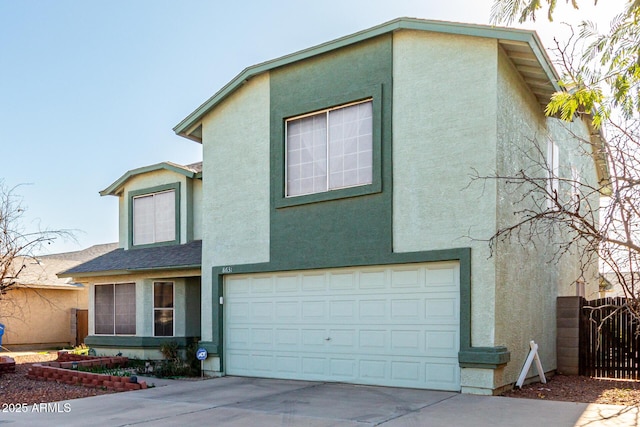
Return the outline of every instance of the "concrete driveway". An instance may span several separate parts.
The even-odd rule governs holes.
[[[207,425],[216,426],[305,426],[317,427],[340,426],[454,426],[458,427],[505,426],[544,426],[551,427],[574,426],[637,426],[640,419],[638,408],[465,395],[449,392],[325,383],[232,377],[200,381],[157,381],[156,388],[73,400],[42,406],[28,405],[25,413],[0,412],[0,425],[48,426],[53,425],[78,426],[96,425],[105,426],[176,426]]]

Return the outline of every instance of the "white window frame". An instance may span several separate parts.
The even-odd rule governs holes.
[[[551,209],[556,204],[552,198],[555,194],[560,198],[559,180],[560,164],[558,145],[552,140],[548,138],[547,149],[547,160],[546,158],[547,166],[547,180],[546,187],[549,197],[547,200],[547,208]]]
[[[176,202],[178,195],[177,191],[174,189],[169,189],[167,190],[159,191],[146,194],[142,194],[132,197],[131,201],[132,205],[132,246],[138,246],[168,242],[172,242],[177,239],[178,233],[176,222],[176,217],[177,213]],[[154,219],[152,225],[153,228],[152,233],[152,237],[150,241],[146,241],[140,242],[136,241],[136,200],[150,197],[153,198],[153,211]],[[160,240],[157,237],[158,233],[157,214],[156,198],[158,195],[172,193],[174,198],[173,203],[173,214],[172,218],[173,234],[173,238]]]
[[[285,157],[284,162],[284,190],[285,198],[292,198],[316,194],[321,194],[344,189],[373,184],[374,167],[373,154],[375,145],[373,136],[374,120],[375,115],[373,97],[361,100],[351,102],[328,108],[314,111],[309,113],[289,118],[285,120],[284,132],[285,146],[284,153]],[[368,182],[358,183],[358,184],[335,187],[330,186],[331,173],[330,156],[330,132],[329,113],[338,110],[358,105],[364,104],[370,102],[372,111],[371,124],[371,162],[370,166],[371,172],[371,176]],[[325,155],[326,163],[326,189],[321,191],[313,191],[299,194],[289,195],[289,178],[288,174],[289,164],[288,154],[289,128],[289,123],[294,121],[321,114],[325,114],[326,124],[326,151]]]
[[[155,324],[155,315],[156,311],[172,311],[172,331],[170,337],[174,337],[175,337],[175,325],[176,321],[175,314],[176,314],[175,310],[176,300],[175,295],[176,289],[176,285],[174,281],[166,280],[154,280],[152,287],[152,301],[153,311],[152,315],[153,335],[155,337],[168,337],[170,336],[164,335],[156,335]],[[172,295],[173,307],[169,308],[163,308],[165,307],[157,308],[155,305],[155,283],[171,283],[172,287]]]
[[[580,188],[581,182],[581,174],[576,166],[571,166],[571,205],[572,209],[576,210],[580,210],[581,198]]]
[[[136,336],[137,332],[137,312],[136,308],[137,292],[137,287],[135,282],[114,282],[110,283],[96,283],[94,286],[93,295],[94,299],[93,301],[94,311],[93,315],[94,321],[94,334],[104,336]],[[134,327],[135,331],[132,333],[122,334],[124,333],[116,333],[117,308],[115,295],[116,287],[122,285],[133,285],[134,291]],[[113,286],[113,327],[111,333],[97,333],[97,327],[96,317],[97,313],[96,306],[97,301],[96,290],[98,286]]]

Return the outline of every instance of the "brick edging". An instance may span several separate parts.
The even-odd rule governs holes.
[[[13,358],[6,356],[0,356],[0,376],[2,373],[11,372],[15,372],[15,362]]]
[[[27,377],[34,380],[47,381],[54,381],[71,385],[80,385],[93,388],[103,388],[115,391],[123,391],[145,389],[148,387],[145,381],[131,382],[131,377],[125,377],[102,374],[80,371],[72,369],[74,364],[84,367],[101,366],[109,368],[126,365],[129,359],[125,357],[101,357],[76,355],[65,353],[59,353],[58,360],[53,362],[46,362],[33,364],[28,370]]]

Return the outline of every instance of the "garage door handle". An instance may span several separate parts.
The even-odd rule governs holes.
[[[331,339],[332,338],[329,337],[325,338],[325,341],[330,341]]]

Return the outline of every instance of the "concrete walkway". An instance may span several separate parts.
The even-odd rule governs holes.
[[[640,424],[639,408],[509,398],[466,395],[450,392],[309,382],[232,377],[225,377],[201,381],[180,381],[168,382],[151,389],[105,395],[44,405],[28,405],[25,412],[17,413],[0,412],[0,424],[12,425],[47,426],[54,425],[77,426],[97,425],[102,426],[177,426],[205,425],[226,426],[309,426],[313,427],[346,426],[382,426],[386,427],[409,426],[442,426],[471,427],[494,426],[550,427],[577,426],[635,426]]]

